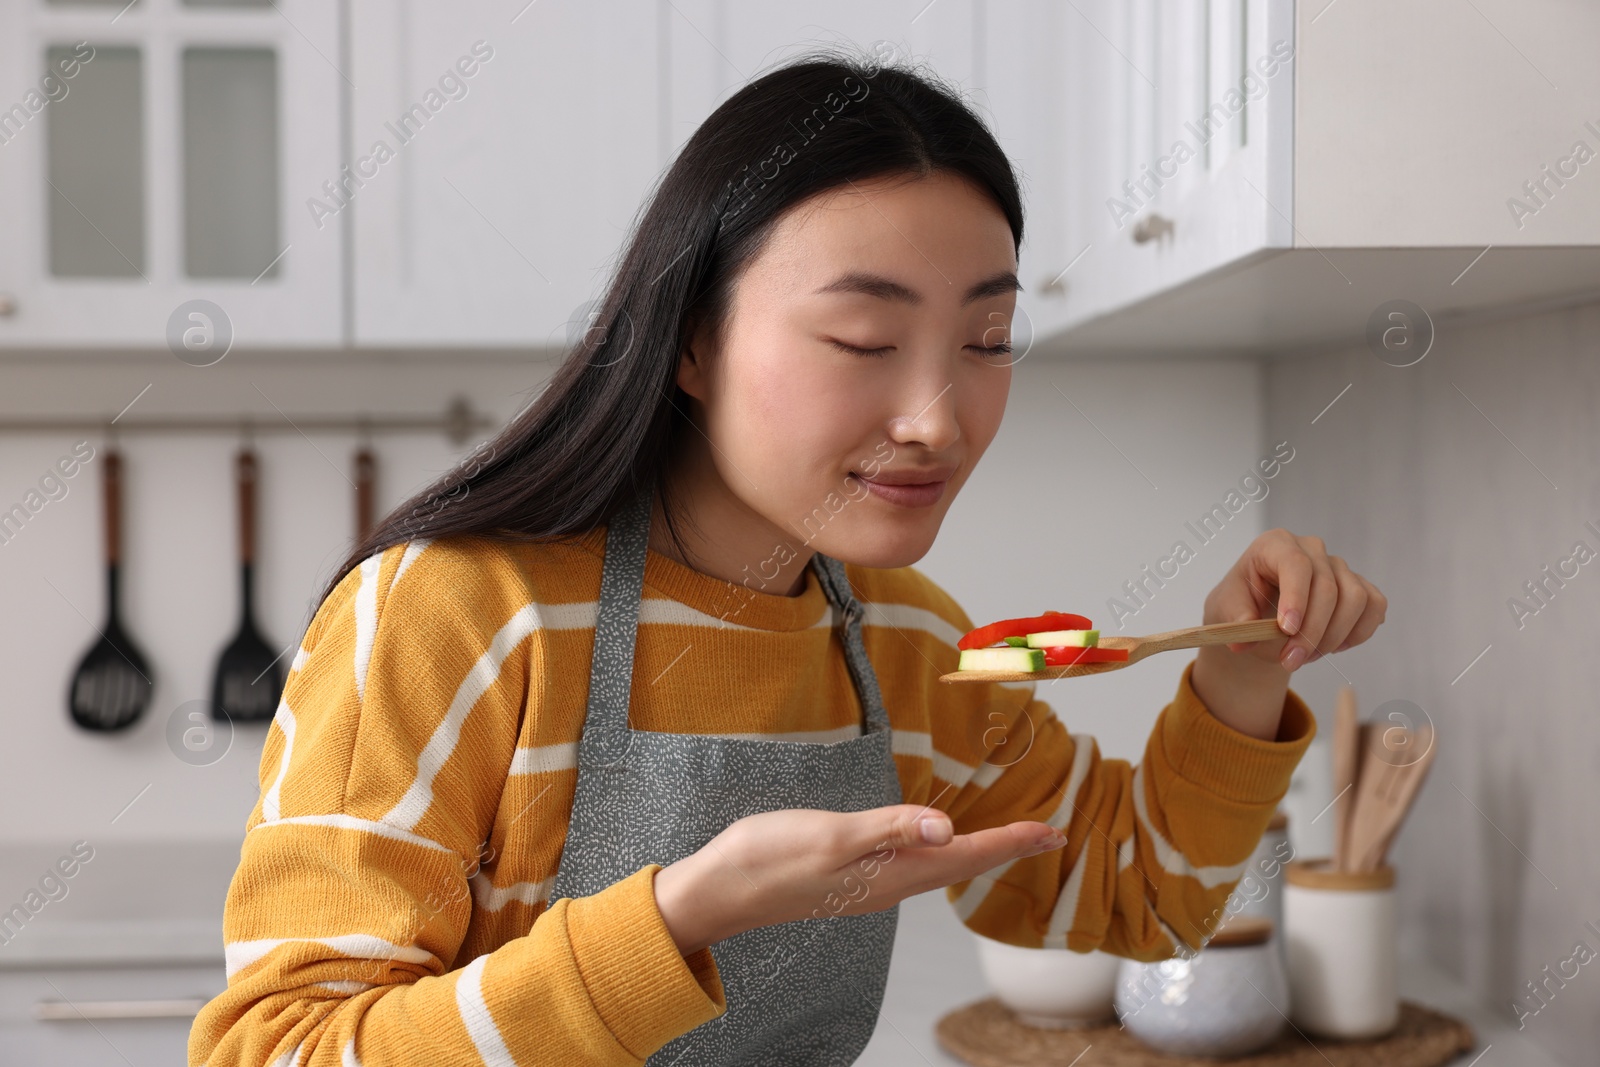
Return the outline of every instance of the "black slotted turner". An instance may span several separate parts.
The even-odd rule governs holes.
[[[121,626],[119,603],[121,540],[121,455],[109,447],[102,461],[108,613],[101,637],[82,657],[69,685],[68,705],[73,722],[85,729],[104,732],[122,730],[136,721],[148,706],[153,689],[152,674],[144,656]]]
[[[279,656],[259,632],[253,616],[253,571],[255,556],[255,529],[257,464],[254,452],[246,446],[235,457],[239,512],[241,593],[242,607],[240,628],[230,644],[223,650],[214,674],[210,711],[213,718],[241,722],[266,722],[274,716],[283,685]]]

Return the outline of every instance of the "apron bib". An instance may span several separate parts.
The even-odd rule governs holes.
[[[864,719],[862,735],[830,744],[757,740],[633,730],[627,722],[652,496],[648,489],[638,494],[608,526],[585,724],[578,744],[577,780],[570,823],[550,900],[594,894],[651,863],[669,864],[698,850],[735,820],[757,813],[792,808],[858,811],[902,802],[901,788],[891,753],[889,720],[860,634],[863,609],[851,592],[842,563],[816,552],[812,562],[832,608]],[[646,1061],[651,1067],[753,1064],[829,1067],[854,1063],[875,1029],[888,973],[899,906],[859,915],[838,915],[820,898],[816,904],[822,915],[749,930],[711,945],[727,999],[724,1014],[670,1041]],[[842,899],[864,880],[853,874],[835,900]]]

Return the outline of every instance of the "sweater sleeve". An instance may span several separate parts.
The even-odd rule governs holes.
[[[1094,737],[1070,733],[1048,705],[1027,695],[1013,699],[1017,716],[989,734],[996,743],[974,776],[988,785],[963,789],[948,809],[958,834],[1028,818],[1059,827],[1069,839],[1064,847],[997,867],[945,891],[966,926],[984,936],[1024,946],[1048,945],[1154,961],[1176,954],[1178,941],[1195,950],[1210,936],[1316,730],[1315,718],[1298,694],[1288,691],[1276,739],[1268,742],[1239,732],[1213,716],[1192,688],[1193,661],[1183,671],[1175,698],[1158,716],[1139,764],[1101,757]],[[1004,698],[994,698],[989,707],[1005,707]]]
[[[475,901],[470,882],[482,861],[525,714],[537,715],[538,611],[512,561],[449,544],[413,542],[372,557],[344,578],[317,611],[293,664],[262,752],[259,799],[248,819],[239,864],[226,898],[223,927],[228,985],[196,1017],[189,1039],[188,1062],[212,1067],[365,1064],[637,1065],[674,1037],[720,1015],[726,1007],[720,977],[708,948],[684,957],[672,941],[655,902],[653,863],[593,895],[555,900],[523,934],[469,960],[460,956]]]

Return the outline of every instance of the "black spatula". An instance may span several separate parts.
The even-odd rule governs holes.
[[[222,653],[214,675],[211,712],[214,718],[226,718],[234,722],[269,722],[275,713],[283,685],[279,655],[260,634],[253,617],[253,570],[255,555],[255,527],[257,464],[254,452],[247,447],[238,452],[236,463],[239,515],[242,616],[239,631]]]
[[[100,640],[90,648],[79,663],[69,687],[69,707],[72,719],[83,728],[98,731],[122,730],[138,719],[147,707],[153,690],[152,674],[146,660],[123,629],[119,615],[119,590],[121,502],[121,456],[109,448],[101,461],[104,496],[108,615]]]

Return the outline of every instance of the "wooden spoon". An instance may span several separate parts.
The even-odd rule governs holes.
[[[1364,791],[1363,843],[1359,849],[1352,848],[1353,870],[1372,871],[1382,866],[1388,851],[1431,765],[1436,748],[1433,730],[1426,728],[1416,731],[1393,728],[1402,737],[1388,736],[1393,748],[1384,742],[1385,732],[1376,724],[1371,725],[1372,734],[1379,740],[1369,749],[1383,752],[1383,772],[1373,787]]]
[[[1355,693],[1351,686],[1345,685],[1339,690],[1333,732],[1334,844],[1333,870],[1346,870],[1349,862],[1349,823],[1356,791],[1362,730],[1358,718]]]
[[[959,670],[941,675],[939,680],[946,683],[965,682],[1020,681],[1066,678],[1106,673],[1129,666],[1148,656],[1159,652],[1238,642],[1247,643],[1284,636],[1274,618],[1236,623],[1214,624],[1187,628],[1143,637],[1109,637],[1100,639],[1099,647],[1128,649],[1128,660],[1081,665],[1049,666],[1036,671]]]
[[[1385,747],[1383,723],[1371,723],[1362,725],[1354,801],[1351,806],[1344,858],[1349,871],[1361,871],[1360,862],[1373,848],[1385,817],[1381,814],[1382,798],[1390,789],[1390,779],[1394,770]]]

